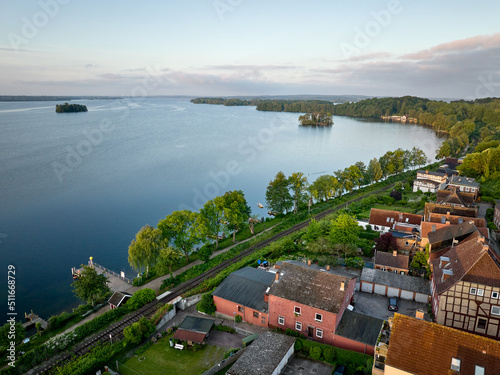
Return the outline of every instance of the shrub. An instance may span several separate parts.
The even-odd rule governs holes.
[[[301,351],[303,346],[301,341],[297,340],[296,340],[294,344],[294,348],[296,352],[297,352]]]
[[[309,354],[312,359],[316,360],[320,360],[322,352],[321,347],[317,346],[314,346],[310,348]]]
[[[240,323],[242,320],[242,316],[241,316],[237,314],[236,316],[235,314],[235,321],[236,323]]]
[[[215,313],[216,309],[216,307],[214,303],[213,297],[211,293],[207,293],[202,296],[202,297],[200,301],[196,306],[197,310],[204,313],[211,315]]]
[[[218,331],[220,331],[232,333],[236,333],[236,330],[232,327],[227,326],[227,325],[220,324],[218,325],[214,325],[214,329]]]
[[[153,289],[145,288],[135,292],[131,298],[127,301],[126,306],[129,311],[133,311],[143,306],[152,301],[156,298],[156,293]]]
[[[142,317],[139,321],[124,329],[123,332],[124,335],[127,340],[132,343],[137,343],[141,342],[143,338],[147,337],[155,331],[155,327],[146,317]]]
[[[334,361],[335,357],[335,352],[333,347],[328,347],[323,350],[323,355],[325,359],[325,361],[332,363]]]

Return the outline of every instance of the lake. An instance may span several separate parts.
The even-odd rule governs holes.
[[[158,221],[175,210],[187,208],[195,211],[209,199],[230,190],[242,189],[254,213],[263,216],[267,209],[259,209],[257,203],[265,203],[265,189],[280,169],[287,175],[297,171],[303,172],[311,182],[321,174],[331,173],[360,161],[368,164],[370,159],[382,156],[387,150],[421,148],[432,161],[441,141],[430,128],[394,123],[365,121],[351,118],[334,116],[332,127],[299,127],[297,113],[256,112],[255,107],[227,107],[215,105],[191,104],[187,98],[140,98],[123,100],[80,100],[75,103],[87,105],[89,112],[56,114],[55,106],[61,102],[0,102],[0,263],[5,281],[9,264],[16,266],[16,310],[20,317],[31,310],[45,318],[79,304],[71,289],[71,268],[86,263],[91,255],[99,263],[117,272],[124,271],[131,279],[135,274],[127,263],[128,246],[138,230],[146,224],[156,226]],[[7,283],[0,293],[6,297]]]

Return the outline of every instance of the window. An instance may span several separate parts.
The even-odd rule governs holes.
[[[484,296],[484,289],[477,289],[477,295],[480,296]]]
[[[322,315],[317,313],[315,315],[315,320],[319,322],[322,322]]]
[[[475,370],[474,375],[485,375],[485,368],[481,366],[475,365]]]
[[[500,315],[500,307],[498,306],[492,306],[491,310],[491,314],[494,315]]]
[[[463,223],[463,218],[458,218],[458,223],[461,224]]]
[[[388,216],[386,221],[389,222],[390,222],[390,218]]]
[[[301,308],[296,306],[294,308],[294,312],[296,315],[300,315],[301,313]]]
[[[255,311],[253,313],[253,317],[255,318],[259,318],[259,313]]]
[[[476,295],[476,288],[472,288],[474,287],[470,288],[470,294],[472,295]]]
[[[432,232],[435,232],[436,230],[436,225],[432,225]]]
[[[461,360],[457,358],[453,357],[452,358],[451,365],[451,369],[455,371],[460,372],[460,370]]]
[[[301,322],[297,322],[299,321],[295,322],[295,328],[297,331],[301,331],[302,327],[302,326]]]
[[[278,316],[278,324],[283,325],[285,324],[285,318],[282,316]]]
[[[498,292],[492,292],[491,294],[491,298],[498,299],[498,294],[499,296]]]
[[[477,328],[481,329],[485,329],[486,327],[486,323],[487,323],[486,319],[479,318],[478,321],[478,323]]]
[[[238,310],[239,312],[243,312],[244,310],[242,306],[238,306]]]
[[[261,321],[262,324],[265,324],[266,322],[265,318],[264,320],[263,318]]]
[[[323,336],[323,330],[321,329],[316,329],[316,335],[318,338],[322,338]]]

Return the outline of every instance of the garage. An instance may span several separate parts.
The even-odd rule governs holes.
[[[387,296],[390,297],[399,297],[399,291],[400,289],[392,287],[388,287],[387,292]]]
[[[401,293],[401,298],[404,299],[409,300],[413,300],[414,294],[414,292],[405,290],[402,290]]]
[[[386,287],[385,285],[375,284],[374,288],[374,292],[375,294],[386,295]],[[382,272],[384,272],[383,270]]]
[[[363,292],[372,293],[372,284],[373,286],[373,293],[380,295],[391,297],[399,297],[403,299],[423,303],[427,303],[430,297],[430,281],[422,278],[405,275],[384,271],[377,269],[372,269],[364,268],[360,277],[360,284],[361,282]]]
[[[361,290],[363,292],[369,293],[373,293],[373,284],[369,283],[362,283]]]
[[[429,295],[424,294],[420,293],[415,293],[415,301],[423,303],[427,303],[429,299]]]

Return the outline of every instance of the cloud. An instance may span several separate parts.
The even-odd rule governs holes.
[[[83,66],[88,69],[96,68],[97,66],[98,65],[91,64],[87,64]]]

